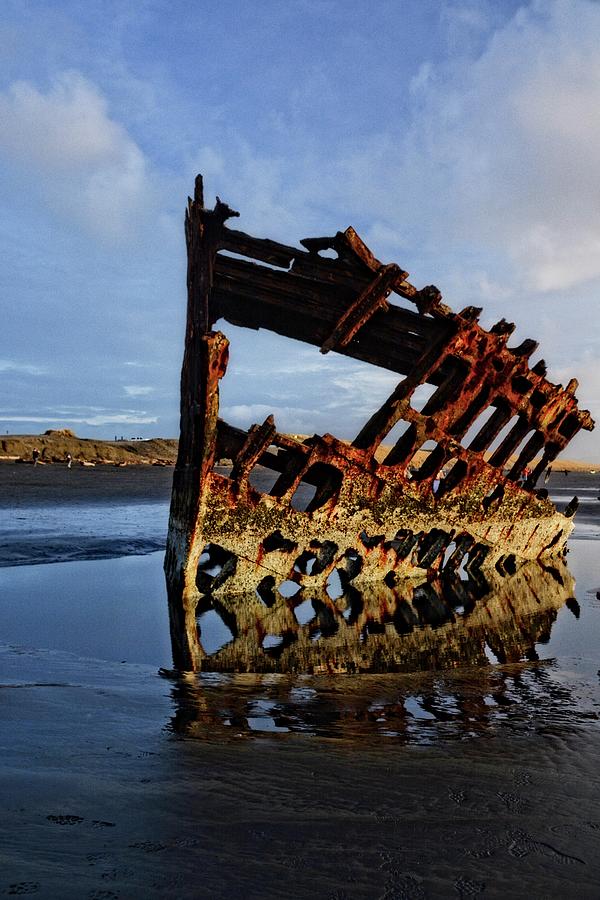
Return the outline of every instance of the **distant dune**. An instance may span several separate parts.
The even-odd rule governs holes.
[[[40,452],[40,461],[49,464],[65,464],[69,453],[73,459],[73,464],[144,465],[175,465],[178,443],[175,438],[154,438],[146,440],[129,440],[109,441],[81,438],[68,429],[46,431],[43,435],[10,435],[0,438],[0,461],[31,462],[33,450],[37,447]],[[555,471],[590,472],[600,471],[600,464],[558,458],[552,466]],[[382,444],[377,453],[377,458],[380,462],[392,447]],[[419,452],[414,464],[419,465],[428,452]],[[306,439],[307,435],[291,435],[300,440]]]
[[[593,463],[559,458],[552,463],[553,470],[559,471],[582,472],[600,472],[600,463]],[[392,444],[381,444],[376,453],[376,459],[381,463],[392,448]],[[413,464],[417,466],[421,465],[424,459],[429,455],[429,451],[417,451]],[[293,434],[289,435],[299,440],[303,440],[309,435],[301,434]],[[511,465],[515,461],[512,457],[508,464]]]
[[[178,443],[176,439],[162,439],[109,441],[81,438],[68,429],[46,431],[44,435],[10,435],[0,438],[0,460],[31,462],[34,448],[39,449],[41,462],[49,464],[66,464],[68,453],[72,456],[73,464],[152,465],[171,465],[175,463]]]

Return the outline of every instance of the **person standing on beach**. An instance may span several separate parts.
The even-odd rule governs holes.
[[[39,449],[35,447],[32,452],[33,463],[35,467],[38,463],[39,458],[40,454]]]
[[[66,458],[67,464],[67,468],[69,468],[70,469],[72,465],[72,455],[69,453],[67,453]]]

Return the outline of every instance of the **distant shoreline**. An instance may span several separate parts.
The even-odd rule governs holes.
[[[69,453],[74,465],[105,465],[120,466],[137,465],[174,466],[177,458],[178,438],[152,438],[144,440],[122,440],[112,441],[78,437],[68,429],[48,431],[40,435],[6,435],[0,438],[0,463],[27,464],[33,462],[32,452],[36,447],[40,453],[39,463],[66,465]],[[588,473],[600,472],[600,462],[594,463],[577,460],[559,458],[552,463],[552,469],[558,472],[562,471]],[[392,447],[382,444],[377,456],[381,459]],[[301,441],[307,435],[292,435]]]
[[[178,445],[177,439],[154,438],[146,440],[125,440],[109,441],[92,438],[80,438],[68,429],[48,431],[40,435],[6,435],[0,438],[0,462],[11,463],[33,463],[33,449],[39,450],[39,463],[66,465],[70,454],[73,465],[110,465],[114,466],[143,465],[170,466],[175,464]]]

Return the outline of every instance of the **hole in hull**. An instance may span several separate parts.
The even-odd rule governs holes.
[[[215,590],[225,583],[235,573],[237,566],[237,555],[217,544],[208,543],[199,559],[196,577],[196,584],[200,593],[207,593]]]
[[[265,538],[263,542],[263,549],[266,554],[275,551],[290,552],[297,548],[297,543],[291,540],[284,538],[279,529],[277,529]]]
[[[293,597],[301,590],[301,586],[297,583],[291,580],[287,579],[280,584],[277,589],[281,596],[285,598],[289,598]]]

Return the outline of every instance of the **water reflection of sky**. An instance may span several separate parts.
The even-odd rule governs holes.
[[[145,502],[110,505],[104,504],[55,504],[48,506],[24,507],[2,512],[0,519],[0,565],[24,565],[65,560],[110,558],[116,555],[148,553],[164,547],[168,522],[168,504],[163,502]]]
[[[4,516],[0,526],[0,537],[14,533],[27,536],[34,539],[52,534],[83,534],[96,536],[117,537],[125,534],[134,537],[160,537],[164,540],[166,536],[168,517],[168,505],[163,502],[143,503],[111,506],[94,504],[85,505],[57,504],[46,507],[24,508],[15,510]]]

